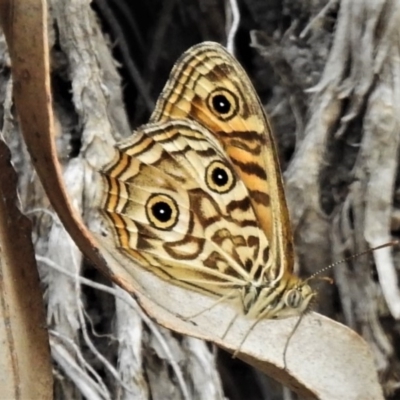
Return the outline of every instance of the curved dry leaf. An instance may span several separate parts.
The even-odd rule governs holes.
[[[4,30],[11,57],[14,99],[24,138],[33,163],[43,186],[50,201],[65,227],[78,246],[87,257],[91,259],[105,275],[111,274],[92,240],[91,236],[85,227],[80,216],[70,203],[62,179],[61,168],[58,161],[54,139],[55,133],[50,84],[47,21],[47,10],[45,2],[40,0],[21,0],[19,1],[3,1],[0,5],[1,24]]]
[[[16,174],[10,162],[10,153],[4,142],[0,140],[0,296],[0,398],[6,399],[25,399],[30,398],[53,399],[53,386],[52,369],[48,333],[44,328],[46,324],[45,311],[31,236],[31,225],[29,220],[20,213],[17,192],[17,181]],[[31,368],[33,362],[36,368]]]
[[[304,398],[334,399],[384,399],[378,380],[371,352],[366,342],[356,333],[345,326],[316,313],[311,313],[304,316],[289,345],[286,358],[287,369],[284,368],[284,349],[288,338],[297,320],[293,318],[278,320],[263,320],[258,323],[242,346],[237,356],[295,391]],[[118,284],[137,296],[142,307],[163,326],[179,332],[213,342],[232,353],[238,348],[253,322],[239,315],[223,340],[223,334],[236,314],[232,307],[224,303],[215,304],[215,300],[204,295],[166,283],[155,276],[114,251],[98,236],[103,255],[118,277]],[[192,321],[185,321],[179,316],[190,316],[200,312]]]

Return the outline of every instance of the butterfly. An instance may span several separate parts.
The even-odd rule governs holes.
[[[118,144],[114,160],[102,171],[104,196],[102,211],[113,231],[117,249],[164,280],[209,295],[227,299],[241,308],[244,314],[254,318],[277,318],[300,313],[314,295],[308,285],[302,285],[295,275],[285,281],[274,275],[271,267],[270,244],[255,214],[247,188],[236,172],[224,149],[212,133],[195,121],[185,120],[171,120],[163,123],[148,124],[138,129],[132,137]]]
[[[309,309],[316,294],[307,283],[293,274],[294,257],[292,235],[277,152],[269,124],[260,101],[248,77],[238,62],[220,44],[205,42],[191,48],[177,61],[159,98],[149,123],[137,129],[132,136],[116,145],[114,159],[102,169],[102,196],[100,210],[108,225],[116,249],[142,267],[172,284],[196,291],[230,303],[246,316],[258,320],[266,318],[282,318],[302,314]]]

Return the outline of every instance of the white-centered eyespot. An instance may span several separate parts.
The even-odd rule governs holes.
[[[164,230],[168,230],[174,227],[178,221],[179,217],[179,213],[178,206],[175,200],[171,197],[167,195],[163,194],[153,194],[148,200],[145,207],[147,217],[149,221],[152,226],[158,229]]]
[[[217,88],[210,93],[207,98],[207,106],[215,116],[219,119],[223,121],[227,121],[231,119],[237,115],[239,108],[239,104],[237,96],[232,92],[225,88]]]
[[[210,190],[221,194],[229,192],[234,186],[236,182],[234,173],[227,165],[220,161],[214,161],[207,167],[205,177],[206,183]]]

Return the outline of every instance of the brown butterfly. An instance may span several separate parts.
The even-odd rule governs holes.
[[[158,101],[150,123],[140,128],[128,139],[117,145],[114,160],[102,170],[102,199],[100,208],[108,223],[115,246],[119,251],[159,277],[170,282],[235,304],[247,316],[257,321],[264,318],[282,318],[303,313],[308,310],[315,294],[307,283],[293,274],[293,246],[290,224],[278,159],[270,127],[262,106],[248,77],[237,61],[221,46],[215,43],[205,42],[190,49],[178,60]]]

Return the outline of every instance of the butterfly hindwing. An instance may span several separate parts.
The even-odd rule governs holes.
[[[111,226],[113,226],[119,249],[164,278],[173,279],[176,283],[219,295],[238,287],[244,286],[254,278],[266,264],[269,244],[264,234],[260,228],[248,195],[248,190],[238,176],[217,140],[202,126],[192,121],[175,120],[160,124],[150,124],[142,127],[129,139],[117,145],[115,159],[102,170],[104,194],[102,209]]]

